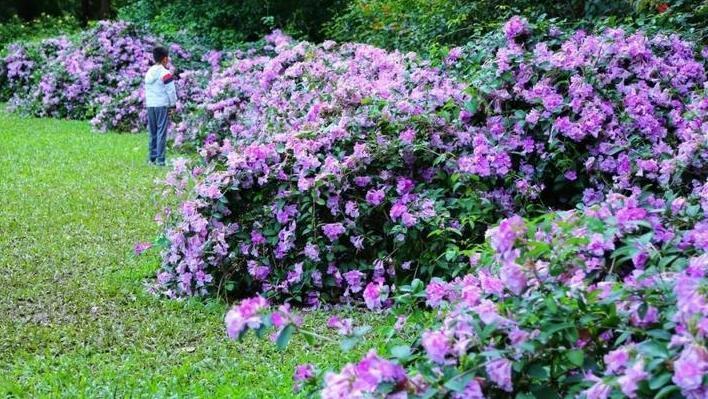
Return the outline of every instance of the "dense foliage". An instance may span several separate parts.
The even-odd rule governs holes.
[[[79,21],[70,15],[66,15],[59,17],[54,17],[44,14],[28,22],[25,22],[16,16],[5,21],[0,22],[0,51],[12,42],[25,42],[29,41],[74,33],[79,30]]]
[[[514,215],[488,231],[488,241],[471,256],[468,273],[449,282],[434,280],[424,288],[422,281],[400,288],[396,311],[409,312],[412,304],[424,304],[436,311],[434,321],[428,326],[410,325],[420,334],[413,344],[393,346],[388,357],[379,357],[373,352],[356,364],[346,366],[338,373],[316,373],[310,364],[310,372],[299,380],[326,398],[359,397],[441,397],[464,398],[502,397],[512,391],[524,397],[575,397],[594,398],[621,397],[705,397],[708,366],[706,315],[708,311],[708,256],[706,252],[705,191],[707,186],[686,198],[610,194],[607,201],[579,211],[560,212],[529,221]],[[227,328],[242,333],[247,329],[278,328],[279,343],[298,329],[297,317],[285,309],[270,314],[263,306],[244,316],[244,303],[233,309],[226,318]]]
[[[630,24],[647,28],[655,27],[661,29],[678,30],[698,40],[706,40],[706,22],[708,15],[708,3],[702,0],[656,1],[608,1],[586,0],[560,1],[510,1],[462,0],[446,1],[398,0],[358,0],[352,2],[331,21],[327,23],[325,30],[327,36],[336,40],[362,42],[385,48],[427,53],[441,46],[456,46],[477,39],[488,32],[496,30],[502,23],[513,15],[520,14],[531,17],[537,22],[546,19],[562,21],[567,25],[593,28],[600,24],[613,25]]]
[[[523,397],[705,397],[708,352],[706,348],[708,171],[705,50],[699,56],[692,45],[677,37],[611,29],[595,35],[580,31],[566,34],[557,29],[538,33],[522,18],[514,17],[505,24],[498,46],[452,49],[440,70],[419,64],[410,56],[381,53],[376,69],[356,56],[371,48],[359,46],[352,59],[344,46],[327,43],[316,49],[274,37],[277,56],[256,63],[259,88],[248,91],[246,82],[227,76],[218,97],[204,106],[229,132],[208,135],[201,145],[201,164],[170,177],[179,188],[187,175],[196,176],[195,187],[168,234],[167,269],[158,277],[176,294],[204,293],[214,273],[233,273],[240,294],[261,279],[263,293],[308,303],[361,296],[368,309],[393,308],[404,313],[422,302],[437,311],[434,321],[414,326],[419,338],[411,345],[392,348],[389,358],[371,352],[358,363],[320,376],[310,364],[296,369],[296,387],[310,386],[323,397],[495,397],[514,392]],[[277,344],[283,346],[300,326],[288,307],[269,314],[266,300],[258,296],[233,308],[226,317],[228,334],[237,339],[248,329],[276,328]],[[423,89],[409,83],[390,89],[393,80],[437,73]],[[487,231],[484,244],[473,226],[501,214],[512,214]],[[251,131],[237,115],[257,115],[259,131]],[[576,209],[533,217],[543,207]],[[469,77],[472,86],[460,85],[459,76]],[[286,96],[269,96],[269,86]],[[491,58],[478,69],[469,67]],[[473,198],[469,208],[458,205]],[[361,70],[369,79],[356,79]]]
[[[214,48],[232,48],[244,42],[257,40],[276,27],[295,37],[318,42],[328,38],[344,42],[362,42],[384,48],[424,53],[435,52],[438,47],[460,45],[494,30],[513,14],[523,14],[537,21],[544,19],[561,19],[573,26],[594,27],[600,24],[615,26],[622,24],[679,31],[699,41],[706,41],[708,5],[705,0],[632,0],[612,1],[590,0],[552,1],[517,1],[461,0],[446,1],[396,0],[358,0],[349,2],[338,0],[293,2],[280,0],[235,2],[221,0],[177,1],[119,0],[87,0],[11,1],[0,11],[0,21],[16,29],[24,29],[16,22],[38,19],[52,26],[57,20],[47,16],[67,15],[84,25],[88,20],[104,19],[114,16],[136,23],[169,40],[186,45],[195,40]],[[40,32],[44,28],[35,24]]]
[[[302,0],[297,2],[281,0],[270,1],[252,0],[235,2],[219,0],[159,0],[138,0],[128,4],[119,10],[119,17],[148,27],[153,31],[171,39],[181,41],[196,36],[211,46],[219,48],[232,47],[246,41],[256,41],[275,28],[282,28],[295,35],[318,41],[324,39],[320,32],[323,24],[331,19],[334,12],[341,8],[345,2],[340,0]]]
[[[492,60],[475,73],[470,88],[455,77],[468,74],[466,57],[479,58],[479,50],[452,49],[443,68],[432,68],[413,56],[389,53],[363,45],[325,43],[315,46],[272,34],[275,54],[237,60],[209,83],[202,108],[177,129],[183,140],[196,141],[202,160],[192,167],[181,163],[168,180],[179,190],[186,187],[189,198],[175,211],[166,236],[169,246],[159,280],[171,295],[202,294],[221,286],[241,294],[260,292],[308,303],[357,298],[369,282],[375,282],[382,294],[414,277],[454,277],[464,270],[466,252],[483,238],[484,227],[506,213],[534,214],[547,208],[573,208],[579,201],[589,205],[602,201],[610,190],[688,193],[706,177],[704,67],[687,43],[675,37],[648,37],[611,29],[598,36],[579,32],[567,37],[554,30],[532,36],[527,22],[516,17],[509,22]]]

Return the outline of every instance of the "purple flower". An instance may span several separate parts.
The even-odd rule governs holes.
[[[362,236],[352,236],[351,238],[350,236],[350,241],[355,248],[359,250],[363,249],[364,248],[363,243],[364,237]]]
[[[622,370],[626,365],[629,360],[629,353],[628,348],[624,347],[610,352],[603,358],[608,372],[616,374]]]
[[[137,256],[141,255],[144,252],[152,247],[152,244],[148,242],[143,242],[135,244],[134,249],[134,254]]]
[[[379,358],[372,349],[359,363],[345,365],[342,369],[340,373],[327,373],[324,378],[324,386],[319,395],[324,399],[354,398],[358,397],[362,398],[373,396],[380,384],[388,383],[392,386],[405,385],[407,379],[405,371],[401,366],[390,361]]]
[[[293,378],[295,382],[303,382],[313,378],[315,374],[314,370],[314,366],[311,364],[301,364],[296,367]]]
[[[506,37],[509,41],[513,41],[516,38],[526,34],[529,32],[528,23],[526,19],[518,16],[514,16],[506,22],[503,28]]]
[[[228,336],[232,339],[237,339],[244,332],[246,328],[256,329],[260,327],[263,322],[259,313],[268,306],[267,300],[260,296],[250,298],[245,299],[239,304],[231,308],[225,317],[226,328]]]
[[[382,203],[385,196],[385,192],[382,188],[377,190],[371,189],[366,194],[366,201],[370,204],[374,206],[378,206]]]
[[[388,291],[388,287],[380,283],[370,282],[364,290],[363,295],[366,306],[371,310],[381,309],[382,305],[382,301],[387,298]]]
[[[349,292],[356,293],[362,291],[362,284],[365,277],[365,274],[358,270],[353,270],[342,274],[348,285]]]
[[[270,272],[270,268],[268,266],[260,265],[257,261],[253,260],[249,260],[247,263],[247,269],[249,273],[255,280],[260,281],[264,281],[268,276]]]
[[[408,193],[412,191],[415,186],[412,180],[407,178],[399,178],[397,184],[397,191],[399,195],[403,195]]]
[[[437,307],[444,299],[450,289],[449,284],[446,283],[439,279],[435,279],[430,282],[426,288],[426,304],[431,307]]]
[[[354,184],[359,187],[366,187],[371,181],[371,177],[367,176],[358,176],[354,178]]]
[[[497,305],[493,302],[484,298],[477,306],[471,308],[479,317],[485,324],[490,324],[499,322],[504,320],[498,313]]]
[[[452,64],[456,62],[462,55],[464,50],[460,47],[455,47],[451,49],[450,50],[445,58],[445,62],[448,64]]]
[[[500,277],[505,286],[512,292],[517,295],[519,295],[523,292],[527,285],[527,281],[526,277],[524,273],[518,265],[514,263],[509,263],[502,266],[500,270]]]
[[[347,201],[345,205],[345,214],[353,218],[355,218],[359,217],[359,211],[357,203],[353,201]]]
[[[682,209],[683,209],[686,203],[685,199],[681,197],[674,199],[671,204],[671,212],[675,214],[676,214],[680,213]]]
[[[586,399],[607,399],[612,390],[610,386],[604,383],[600,379],[598,381],[585,391],[584,391]]]
[[[644,366],[642,361],[637,361],[634,365],[626,370],[623,376],[619,377],[617,381],[619,385],[622,392],[629,397],[632,398],[636,397],[636,391],[638,387],[638,383],[643,380],[647,378],[648,374],[643,369]]]
[[[442,331],[428,331],[422,334],[422,345],[425,350],[428,357],[431,361],[440,364],[445,364],[445,358],[451,350],[449,339],[447,337]]]
[[[399,138],[403,143],[408,144],[412,144],[415,138],[415,131],[412,129],[406,129],[399,134]]]
[[[479,272],[480,284],[482,289],[485,293],[490,294],[494,294],[500,297],[503,293],[504,284],[501,279],[497,278],[493,276],[486,270],[482,270]]]
[[[329,240],[333,242],[337,240],[345,231],[345,227],[340,223],[330,223],[322,226],[322,230]]]
[[[401,217],[404,213],[406,213],[408,209],[406,205],[402,203],[398,202],[396,202],[391,208],[389,212],[389,216],[394,220],[396,220]]]
[[[515,241],[526,233],[526,228],[523,220],[520,216],[516,215],[512,217],[502,220],[497,227],[489,229],[486,236],[490,237],[490,243],[492,247],[500,256],[505,258],[507,254],[510,254]]]
[[[251,233],[251,242],[255,245],[261,245],[266,243],[266,239],[265,238],[261,233],[260,231],[256,230],[252,230]]]
[[[641,208],[633,207],[625,207],[616,212],[617,221],[620,226],[626,226],[633,222],[640,221],[645,219],[647,213],[645,209]]]
[[[476,379],[471,379],[467,384],[462,392],[457,393],[453,394],[453,399],[486,399],[482,391],[481,387],[479,383]]]
[[[330,328],[337,328],[339,325],[340,321],[339,317],[335,316],[331,316],[327,321],[327,327]]]
[[[674,373],[672,380],[676,385],[680,387],[683,393],[689,397],[689,394],[702,388],[703,380],[708,371],[708,351],[703,347],[695,345],[690,345],[683,350],[678,360],[674,364]]]
[[[318,262],[320,260],[319,253],[319,247],[316,245],[311,243],[307,243],[304,249],[304,252],[305,256],[314,262]]]
[[[509,392],[513,391],[511,376],[511,367],[512,365],[510,361],[504,358],[500,358],[487,363],[486,370],[489,379],[503,390]]]
[[[341,320],[336,316],[333,316],[328,319],[327,324],[327,328],[338,329],[337,334],[344,336],[349,336],[353,334],[353,319],[349,318]]]
[[[293,269],[288,272],[287,277],[287,282],[290,284],[294,284],[299,282],[302,280],[303,270],[303,263],[301,262],[297,262],[293,267]]]

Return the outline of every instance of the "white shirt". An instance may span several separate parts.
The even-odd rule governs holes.
[[[161,64],[155,64],[147,72],[144,79],[145,89],[145,99],[147,107],[173,107],[176,103],[176,91],[174,82],[174,78],[170,71]]]

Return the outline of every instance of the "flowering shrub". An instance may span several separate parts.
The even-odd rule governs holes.
[[[469,274],[450,281],[434,280],[423,289],[419,283],[401,288],[397,300],[399,311],[407,311],[412,303],[421,301],[438,312],[435,324],[422,328],[418,340],[409,348],[394,347],[389,359],[371,353],[355,365],[345,366],[339,373],[325,373],[319,389],[322,397],[434,397],[475,398],[503,396],[511,392],[523,395],[604,398],[612,396],[641,397],[668,397],[679,394],[689,398],[705,398],[708,360],[706,345],[708,302],[708,256],[705,236],[708,229],[700,203],[701,193],[685,198],[608,194],[608,200],[579,211],[558,212],[532,221],[515,216],[505,219],[487,232],[487,242],[470,256]],[[311,380],[306,387],[318,387]]]
[[[455,166],[445,163],[445,151],[455,145],[442,140],[457,141],[458,116],[453,113],[455,103],[462,104],[464,86],[410,54],[388,53],[370,46],[296,43],[276,32],[268,38],[274,53],[238,59],[209,83],[201,113],[177,127],[177,142],[197,142],[203,162],[191,168],[181,164],[167,180],[181,190],[193,175],[194,197],[185,201],[167,235],[170,244],[159,279],[170,295],[204,294],[210,285],[205,279],[239,274],[226,285],[242,294],[262,291],[308,303],[345,300],[364,295],[370,308],[382,307],[398,272],[434,276],[436,267],[444,275],[457,256],[438,260],[438,254],[483,234],[479,221],[490,220],[495,207],[476,190],[464,187],[445,173]],[[435,236],[426,246],[420,240]],[[492,184],[478,182],[479,190]]]
[[[187,188],[188,197],[173,216],[166,233],[168,244],[158,282],[169,295],[206,294],[216,281],[241,295],[256,292],[309,304],[362,298],[370,309],[390,305],[389,291],[416,276],[426,281],[434,276],[453,277],[465,270],[468,248],[483,240],[484,225],[493,223],[502,214],[534,215],[545,207],[570,208],[581,202],[590,205],[602,201],[610,190],[686,194],[705,180],[706,136],[705,68],[688,43],[677,38],[609,30],[599,35],[560,32],[536,33],[526,20],[516,17],[507,23],[497,48],[486,49],[497,56],[469,74],[466,49],[453,49],[442,68],[434,68],[410,54],[388,53],[368,46],[327,42],[317,45],[295,42],[274,32],[268,39],[271,46],[263,53],[242,56],[210,82],[200,112],[177,129],[179,140],[199,147],[200,161],[193,165],[180,164],[168,180],[178,191]]]
[[[347,45],[327,48],[284,42],[275,47],[276,56],[258,61],[268,65],[285,56],[274,68],[253,72],[283,95],[246,91],[247,105],[231,97],[212,100],[215,120],[231,127],[196,136],[202,161],[190,169],[183,163],[169,179],[179,189],[194,185],[168,233],[169,246],[160,280],[175,295],[207,292],[207,284],[191,276],[192,271],[219,273],[245,293],[258,283],[265,293],[312,304],[319,300],[347,300],[358,295],[371,310],[390,306],[401,314],[424,304],[435,311],[435,322],[422,327],[409,347],[395,347],[389,356],[373,353],[337,372],[317,373],[308,365],[296,372],[295,385],[327,397],[503,397],[514,393],[521,397],[705,397],[707,393],[708,206],[705,65],[691,45],[678,38],[610,30],[598,35],[552,31],[540,34],[518,16],[505,24],[499,46],[483,49],[494,60],[474,69],[468,65],[484,58],[465,49],[453,49],[438,70],[412,59],[394,77],[411,77],[434,73],[439,76],[420,91],[376,90],[389,85],[360,60],[345,58]],[[263,123],[246,126],[231,106],[257,115]],[[484,235],[473,227],[502,215],[507,215]],[[366,81],[350,75],[343,83],[336,75],[368,70]],[[347,61],[310,64],[327,58],[328,51]],[[385,55],[393,65],[403,64],[395,53]],[[340,86],[350,88],[343,102],[337,95]],[[294,50],[313,58],[292,59]],[[229,273],[240,273],[241,279],[228,278]]]
[[[92,118],[92,124],[99,130],[136,131],[145,126],[146,117],[142,85],[142,80],[145,70],[153,63],[151,51],[159,40],[128,23],[101,21],[93,28],[83,33],[75,40],[62,37],[47,39],[38,43],[10,45],[4,61],[7,70],[5,88],[2,92],[9,101],[9,109],[32,115],[78,119]],[[206,83],[205,72],[185,72],[186,79],[177,80],[180,92],[181,107],[188,103],[199,99],[201,85]],[[208,70],[206,61],[174,44],[170,46],[172,61],[180,73],[183,68],[194,68]]]
[[[384,393],[403,392],[451,397],[476,397],[503,395],[504,391],[546,396],[553,395],[601,398],[618,395],[630,397],[665,397],[677,393],[690,398],[705,397],[708,360],[706,347],[708,292],[708,256],[704,244],[696,245],[691,236],[705,234],[706,226],[694,197],[687,207],[673,208],[672,202],[660,198],[609,194],[607,202],[587,208],[584,212],[564,212],[532,222],[513,216],[488,232],[488,244],[473,256],[474,264],[468,275],[449,282],[436,281],[428,285],[422,296],[428,305],[438,310],[438,324],[424,331],[412,349],[396,360],[409,371],[408,380],[416,381],[414,390],[404,384],[396,389],[386,386]],[[401,298],[417,296],[408,288]],[[334,388],[325,380],[323,391]]]

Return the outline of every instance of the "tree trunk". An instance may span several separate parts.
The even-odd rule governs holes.
[[[99,13],[98,18],[101,19],[106,19],[110,17],[111,11],[111,1],[109,0],[101,0],[100,3]]]
[[[91,7],[90,0],[81,0],[81,12],[80,19],[83,26],[86,26],[90,17]]]

